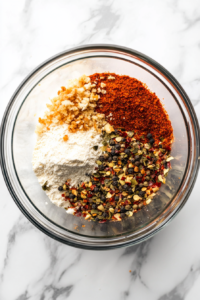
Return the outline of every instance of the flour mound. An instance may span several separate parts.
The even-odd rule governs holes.
[[[45,191],[52,202],[58,206],[67,207],[69,206],[69,202],[64,200],[61,195],[63,193],[58,191],[58,187],[64,184],[66,180],[71,179],[70,184],[75,187],[81,181],[89,180],[85,173],[93,173],[96,159],[101,155],[101,143],[102,139],[98,133],[93,128],[87,131],[78,131],[75,133],[69,133],[67,124],[62,125],[50,126],[50,130],[38,136],[35,148],[33,154],[33,158],[32,162],[34,171],[41,186],[43,186],[46,182],[49,189]],[[69,139],[67,142],[63,140],[63,135],[68,135]],[[97,152],[92,148],[97,145],[99,146]]]

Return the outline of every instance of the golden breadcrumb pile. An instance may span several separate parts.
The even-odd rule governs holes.
[[[90,82],[90,78],[84,75],[79,78],[80,79],[70,80],[68,83],[67,87],[61,87],[61,90],[58,91],[58,96],[51,100],[51,104],[47,104],[48,111],[45,112],[44,118],[39,118],[39,123],[36,129],[36,133],[40,134],[50,129],[50,125],[56,125],[69,124],[68,128],[69,132],[75,133],[77,131],[87,131],[93,127],[100,133],[102,128],[105,124],[105,115],[95,112],[96,102],[101,97],[96,94],[96,84]],[[62,138],[67,141],[68,137],[66,136]]]

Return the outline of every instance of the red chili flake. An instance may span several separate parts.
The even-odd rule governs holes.
[[[89,198],[92,198],[92,194],[87,194],[88,199]]]
[[[62,197],[65,197],[65,194],[62,194]]]
[[[168,146],[164,148],[168,151],[171,151],[171,147],[169,146]]]
[[[85,209],[88,209],[89,206],[87,205],[85,205]]]
[[[83,214],[80,212],[76,212],[74,215],[78,217],[79,217]]]
[[[93,185],[89,188],[93,191],[96,186],[97,185]]]
[[[125,149],[126,149],[131,145],[129,143],[125,143]]]
[[[171,163],[169,162],[167,162],[167,166],[170,170],[171,168]]]
[[[89,201],[86,199],[84,199],[83,202],[86,203]]]
[[[105,177],[101,177],[103,178],[100,178],[100,182],[103,183],[104,183]]]
[[[83,189],[85,187],[85,183],[82,183],[81,186]]]
[[[126,177],[122,177],[121,179],[122,181],[126,179]]]

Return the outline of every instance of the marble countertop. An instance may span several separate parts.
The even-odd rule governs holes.
[[[45,235],[33,226],[21,213],[11,198],[0,173],[1,200],[0,205],[0,300],[52,300],[102,299],[173,300],[193,300],[200,299],[200,238],[199,234],[200,222],[200,177],[197,178],[197,182],[187,203],[177,217],[166,227],[154,237],[145,242],[135,246],[105,252],[80,250],[59,243]],[[1,1],[0,32],[1,41],[0,62],[1,67],[0,76],[0,115],[1,119],[8,102],[15,89],[27,74],[44,60],[57,53],[77,45],[95,43],[107,43],[125,46],[141,51],[159,62],[175,76],[187,92],[195,108],[200,122],[200,7],[198,0],[149,0],[136,1],[104,0],[42,0]]]

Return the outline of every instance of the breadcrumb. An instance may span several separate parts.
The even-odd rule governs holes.
[[[64,141],[68,141],[69,138],[68,135],[65,135],[63,138]]]
[[[57,125],[68,124],[68,131],[74,133],[78,131],[86,131],[94,127],[99,134],[102,128],[105,124],[105,114],[100,114],[95,111],[96,103],[100,97],[100,96],[96,94],[96,89],[91,87],[95,87],[95,84],[90,82],[90,78],[84,75],[79,78],[74,80],[69,80],[67,87],[62,86],[58,92],[58,96],[53,98],[50,104],[47,104],[48,111],[46,111],[43,118],[39,118],[39,124],[37,125],[36,132],[37,134],[41,134],[49,129],[51,125],[55,126]],[[66,141],[68,140],[68,136],[64,136],[62,140]]]

